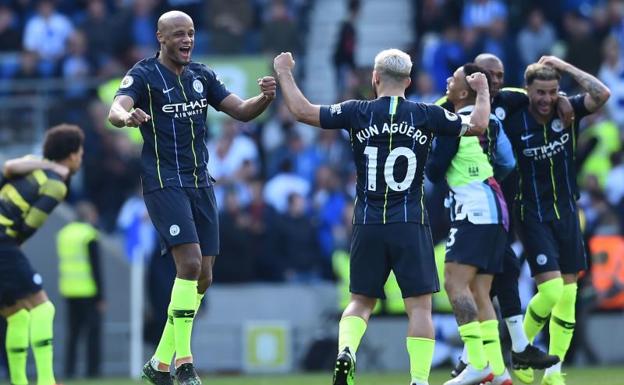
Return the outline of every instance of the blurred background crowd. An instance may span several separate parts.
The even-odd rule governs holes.
[[[164,10],[180,9],[192,15],[197,30],[193,55],[210,66],[212,57],[251,55],[264,57],[268,71],[275,53],[292,51],[298,61],[298,76],[308,84],[316,82],[302,58],[318,55],[308,36],[312,27],[311,14],[316,0],[0,0],[0,145],[3,159],[37,148],[43,129],[61,122],[78,123],[86,132],[84,169],[73,182],[70,202],[91,201],[99,212],[98,226],[103,232],[128,235],[143,223],[137,239],[152,245],[150,249],[155,255],[159,248],[140,198],[139,171],[140,140],[130,131],[113,129],[105,122],[109,103],[121,77],[138,60],[156,54],[156,20]],[[218,180],[216,190],[221,216],[221,254],[215,267],[215,282],[248,282],[257,281],[310,283],[335,279],[332,257],[340,250],[348,250],[355,175],[348,139],[341,131],[319,130],[295,122],[278,97],[264,118],[244,124],[227,118],[211,121],[207,144],[210,154],[209,172]],[[521,87],[524,68],[545,54],[553,54],[599,77],[613,92],[606,109],[584,120],[578,147],[583,159],[579,180],[587,243],[599,236],[620,236],[624,223],[624,49],[624,2],[617,0],[552,0],[548,1],[458,0],[412,0],[409,28],[403,30],[405,45],[397,47],[411,53],[414,62],[413,81],[407,96],[414,101],[433,102],[445,93],[447,77],[459,66],[485,51],[502,58],[507,86]],[[312,102],[331,103],[351,98],[371,98],[370,78],[373,56],[359,61],[360,33],[367,28],[358,0],[339,2],[345,16],[336,33],[324,38],[329,54],[317,59],[331,64],[334,70],[329,79],[332,93]],[[426,184],[434,238],[438,243],[446,236],[446,217],[441,201],[445,187]],[[624,254],[620,248],[616,272],[608,278],[618,294],[624,283]],[[564,77],[561,88],[572,96],[576,84]],[[616,306],[624,308],[624,298]]]

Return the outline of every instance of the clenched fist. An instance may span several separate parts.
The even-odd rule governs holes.
[[[483,73],[479,72],[476,72],[466,77],[466,80],[472,89],[478,92],[481,91],[487,91],[488,89],[487,79],[486,77]]]
[[[274,58],[274,69],[277,74],[280,74],[281,72],[292,71],[295,65],[295,62],[290,52],[283,52]]]
[[[135,108],[124,120],[125,127],[137,127],[151,119],[151,117],[139,108]]]
[[[274,77],[270,76],[264,76],[266,77],[259,78],[257,82],[263,95],[266,99],[271,100],[275,99],[276,95],[277,83]]]

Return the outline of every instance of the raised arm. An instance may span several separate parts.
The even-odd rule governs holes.
[[[110,123],[117,127],[137,127],[141,124],[150,120],[151,116],[147,114],[139,108],[132,109],[134,106],[134,101],[131,96],[123,95],[118,95],[114,99],[109,112],[108,119]]]
[[[295,62],[290,52],[285,52],[275,57],[274,62],[274,68],[284,99],[286,105],[297,121],[305,123],[313,126],[320,127],[320,106],[311,104],[303,94],[296,84],[292,71],[295,65]]]
[[[258,117],[266,109],[275,98],[276,94],[276,82],[274,78],[266,75],[265,77],[258,79],[258,84],[262,93],[254,97],[244,100],[234,94],[230,94],[220,103],[219,108],[220,109],[235,119],[246,122]]]
[[[577,83],[581,86],[586,93],[584,100],[584,104],[586,109],[591,112],[595,112],[606,103],[610,96],[610,90],[600,80],[588,73],[583,71],[559,58],[552,56],[542,56],[539,61],[539,63],[551,66],[562,72],[567,73],[574,78]]]
[[[477,94],[475,103],[475,107],[471,113],[470,118],[470,128],[465,132],[464,136],[478,136],[484,133],[488,126],[491,106],[490,105],[490,95],[486,77],[483,73],[477,72],[466,77],[466,79],[471,88],[475,90]]]
[[[9,179],[14,178],[14,177],[27,174],[38,169],[51,170],[60,175],[65,181],[69,174],[69,169],[65,166],[29,155],[19,158],[11,159],[5,162],[2,170],[5,177]]]

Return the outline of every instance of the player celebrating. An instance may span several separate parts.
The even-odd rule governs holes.
[[[509,173],[515,164],[510,144],[502,129],[500,122],[494,115],[490,115],[490,123],[485,133],[478,138],[470,137],[459,138],[439,137],[435,139],[433,151],[427,166],[427,175],[431,181],[438,182],[446,176],[450,189],[448,199],[450,203],[451,225],[447,246],[445,269],[445,286],[459,326],[460,335],[465,344],[468,366],[456,377],[446,382],[447,385],[464,385],[489,381],[496,385],[511,385],[511,378],[506,370],[501,351],[497,317],[489,295],[494,274],[502,271],[502,259],[506,243],[509,222],[506,204],[498,183],[494,178],[495,170],[499,177]],[[466,77],[478,72],[487,72],[473,63],[467,63],[455,71],[447,81],[447,97],[459,115],[469,114],[473,110],[476,94],[465,81]]]
[[[0,190],[0,314],[7,320],[6,345],[11,383],[15,385],[28,385],[26,366],[29,341],[35,358],[38,385],[52,385],[56,383],[53,368],[53,324],[55,308],[42,287],[42,278],[32,267],[20,247],[46,220],[55,207],[66,198],[68,177],[79,169],[82,161],[84,135],[79,127],[71,125],[59,125],[47,131],[43,146],[43,154],[47,161],[24,158],[8,161],[5,165]]]
[[[212,280],[212,266],[219,251],[218,216],[212,185],[214,181],[207,171],[208,154],[204,142],[206,134],[206,113],[209,105],[239,120],[249,121],[264,111],[275,97],[276,83],[273,77],[264,77],[258,81],[261,91],[261,95],[245,100],[229,92],[211,69],[202,64],[191,61],[195,32],[192,19],[182,11],[172,11],[163,14],[158,20],[157,33],[160,50],[155,56],[138,62],[123,79],[109,113],[109,121],[117,127],[130,126],[139,127],[144,140],[142,155],[142,180],[145,202],[151,219],[157,229],[164,247],[173,254],[177,272],[168,312],[168,320],[153,358],[143,367],[143,377],[155,385],[173,384],[168,369],[175,353],[176,378],[180,385],[197,385],[201,382],[194,369],[190,342],[193,319],[204,293]]]
[[[506,245],[503,257],[503,270],[494,276],[491,295],[496,296],[499,302],[502,318],[504,319],[511,337],[512,347],[511,355],[514,372],[523,382],[532,383],[532,371],[521,370],[531,367],[541,369],[551,366],[559,360],[556,356],[549,355],[529,343],[522,326],[523,313],[518,290],[518,279],[520,274],[521,262],[516,255],[511,246],[515,239],[514,232],[514,220],[510,220]],[[492,114],[505,126],[506,118],[528,104],[526,90],[517,88],[502,88],[504,83],[504,66],[500,59],[492,54],[484,53],[475,57],[475,63],[484,69],[490,76],[490,93],[492,98],[491,107]],[[511,211],[517,185],[517,174],[514,170],[509,176],[495,171],[504,167],[495,167],[494,175],[501,187],[507,208]],[[573,111],[571,105],[565,97],[559,97],[557,101],[557,109],[562,121],[571,122],[573,118]],[[457,376],[466,366],[466,358],[467,352],[465,348],[457,365],[452,372],[452,376]],[[445,96],[436,103],[448,109],[454,109],[453,105]],[[497,141],[491,141],[488,137],[484,137],[481,142],[495,145]],[[490,163],[494,165],[491,151],[489,151]],[[501,160],[499,155],[497,162]],[[510,150],[509,155],[513,156]]]
[[[586,268],[586,258],[579,223],[576,201],[577,195],[575,155],[580,118],[597,111],[609,99],[610,90],[593,76],[556,57],[544,55],[538,63],[528,66],[525,72],[525,80],[530,104],[509,118],[510,122],[505,127],[516,154],[520,176],[517,199],[520,205],[516,208],[519,221],[519,233],[526,250],[531,270],[538,287],[538,293],[530,300],[524,320],[524,329],[529,340],[533,340],[550,315],[549,331],[550,339],[549,353],[558,356],[562,362],[570,345],[575,323],[575,307],[577,288],[577,274]],[[555,105],[558,95],[561,72],[570,74],[586,92],[570,98],[576,118],[571,127],[564,125],[555,115]],[[546,370],[541,385],[564,385],[560,362]]]
[[[351,299],[342,316],[339,326],[339,344],[333,385],[354,385],[355,355],[377,298],[383,298],[383,287],[390,271],[394,272],[403,295],[409,320],[407,343],[412,384],[417,385],[427,384],[434,347],[434,338],[431,314],[431,294],[439,289],[431,236],[424,204],[423,181],[424,168],[434,134],[454,136],[482,134],[488,123],[489,109],[489,95],[485,75],[477,72],[466,79],[477,94],[475,108],[469,116],[458,116],[439,107],[405,100],[404,93],[410,83],[411,59],[406,53],[395,49],[381,51],[375,58],[372,83],[377,99],[371,101],[353,100],[329,106],[312,105],[304,96],[296,85],[292,72],[295,63],[290,53],[283,53],[274,58],[274,68],[287,105],[298,121],[327,129],[348,129],[357,169],[357,194],[354,211],[354,225],[351,249],[350,272]]]

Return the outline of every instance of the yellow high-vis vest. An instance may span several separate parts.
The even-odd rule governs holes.
[[[89,298],[94,297],[97,293],[97,286],[92,271],[89,254],[89,243],[98,238],[98,231],[90,224],[78,222],[72,222],[62,228],[57,235],[57,250],[59,258],[59,288],[60,292],[64,297],[75,298]]]

